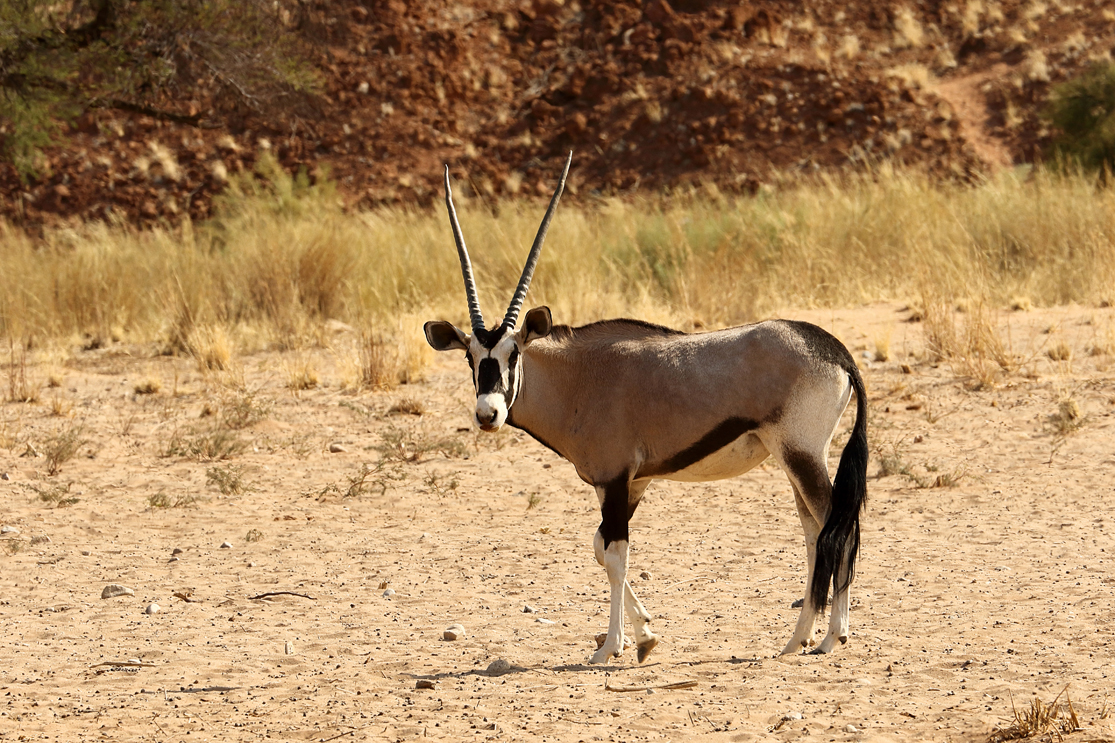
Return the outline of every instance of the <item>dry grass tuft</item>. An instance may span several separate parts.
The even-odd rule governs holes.
[[[148,395],[158,393],[161,389],[161,380],[157,377],[149,375],[135,384],[133,388],[136,395]]]
[[[1065,341],[1059,341],[1046,350],[1046,354],[1051,360],[1059,362],[1067,362],[1072,360],[1073,354],[1071,347]]]
[[[1062,740],[1063,734],[1075,732],[1081,729],[1079,718],[1066,692],[1067,686],[1052,702],[1045,704],[1036,696],[1032,699],[1028,708],[1019,711],[1011,695],[1013,721],[1009,726],[996,730],[989,738],[989,743],[1003,743],[1007,741],[1036,738],[1048,735],[1050,740]],[[1060,701],[1063,694],[1065,700]]]
[[[14,341],[9,337],[8,389],[6,398],[8,402],[33,403],[38,401],[43,385],[28,371],[28,353],[26,348],[21,342],[19,346],[18,357]]]
[[[321,385],[320,376],[311,358],[304,356],[299,356],[286,366],[286,386],[294,392],[298,392],[313,389]]]

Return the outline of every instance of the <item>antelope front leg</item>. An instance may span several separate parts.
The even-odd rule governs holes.
[[[614,540],[605,546],[603,534],[598,530],[594,538],[594,549],[597,559],[606,569],[611,591],[609,625],[606,640],[589,661],[595,664],[605,663],[613,657],[621,657],[623,650],[624,602],[626,585],[626,576],[628,552],[628,540]]]

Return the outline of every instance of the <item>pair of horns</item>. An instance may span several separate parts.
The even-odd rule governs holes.
[[[513,297],[501,326],[506,330],[514,329],[535,269],[545,237],[563,191],[571,163],[572,153],[570,151],[558,185],[552,197],[531,249]],[[446,165],[445,178],[446,203],[461,264],[473,334],[485,330],[484,320],[481,312],[470,260],[459,224],[452,199],[448,165]]]

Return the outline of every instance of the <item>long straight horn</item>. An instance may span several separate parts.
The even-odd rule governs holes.
[[[474,334],[478,331],[483,331],[485,327],[479,303],[477,290],[473,276],[471,264],[457,217],[452,199],[448,164],[445,168],[445,185],[446,203],[449,215],[463,274],[472,329]]]
[[[547,211],[543,219],[529,254],[519,282],[502,325],[505,330],[513,330],[517,323],[517,319],[520,312],[536,266],[545,237],[563,191],[571,163],[572,155],[572,150],[568,157],[558,185],[552,197]]]

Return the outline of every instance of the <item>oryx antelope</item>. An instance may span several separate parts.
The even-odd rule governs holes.
[[[446,203],[463,273],[472,330],[471,335],[444,321],[427,322],[424,328],[428,343],[438,351],[464,350],[476,390],[475,422],[484,431],[495,431],[506,424],[525,431],[572,463],[583,480],[596,489],[603,517],[594,539],[595,558],[605,567],[611,588],[610,619],[606,639],[590,661],[604,662],[623,653],[624,608],[633,624],[638,661],[643,662],[659,640],[648,626],[652,619],[626,580],[629,538],[628,524],[651,480],[707,481],[739,476],[772,455],[789,477],[806,541],[808,565],[807,590],[793,636],[781,652],[790,653],[812,645],[815,618],[825,607],[830,583],[834,590],[827,634],[812,652],[827,653],[848,638],[849,595],[860,538],[859,515],[866,496],[866,400],[862,378],[848,350],[828,332],[809,323],[777,320],[693,335],[631,319],[608,320],[579,327],[554,326],[547,306],[527,311],[522,328],[515,327],[549,226],[564,188],[569,160],[541,224],[506,315],[496,328],[485,328],[468,255],[452,201],[448,169],[445,174]],[[854,391],[857,401],[855,423],[832,482],[827,465],[830,442]]]

